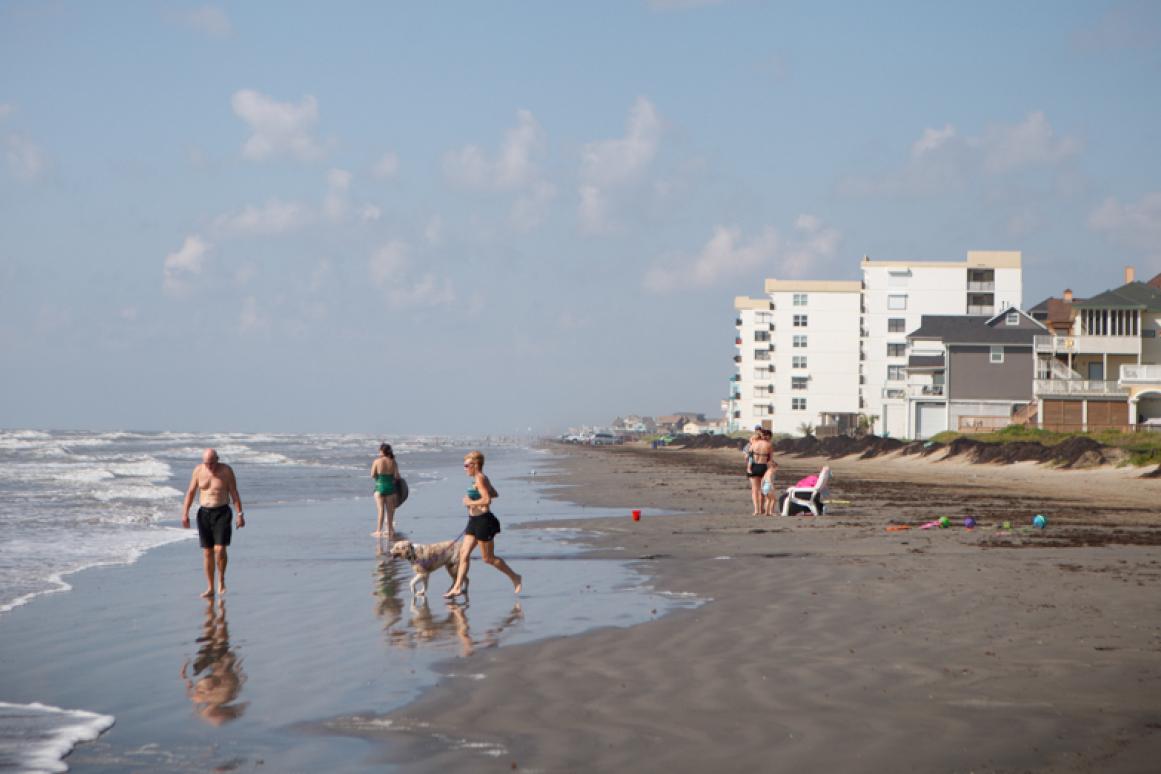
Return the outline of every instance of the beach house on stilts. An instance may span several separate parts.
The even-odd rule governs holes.
[[[1052,333],[1035,337],[1034,424],[1043,428],[1062,432],[1108,429],[1136,429],[1138,425],[1161,427],[1161,274],[1146,283],[1136,281],[1132,267],[1125,269],[1125,284],[1083,300],[1069,299],[1070,312],[1054,321]]]

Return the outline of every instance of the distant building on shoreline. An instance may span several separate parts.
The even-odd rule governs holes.
[[[914,423],[909,413],[918,410],[908,398],[908,333],[920,327],[923,315],[964,315],[990,319],[999,310],[1022,305],[1021,253],[1017,251],[969,251],[965,261],[879,261],[864,257],[860,264],[863,281],[799,280],[767,279],[764,298],[736,297],[735,370],[723,408],[730,432],[761,425],[780,433],[800,434],[804,426],[823,427],[842,432],[860,426],[877,433],[905,437]]]

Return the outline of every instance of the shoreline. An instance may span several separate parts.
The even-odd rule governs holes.
[[[1026,463],[1007,466],[887,459],[859,461],[780,457],[780,486],[827,463],[837,472],[831,496],[852,501],[823,517],[751,517],[738,452],[564,448],[569,457],[551,477],[554,496],[584,505],[622,508],[625,517],[559,521],[552,525],[584,529],[590,557],[635,559],[656,588],[709,601],[624,630],[606,630],[492,651],[476,665],[486,678],[469,685],[445,680],[413,703],[348,734],[381,742],[383,758],[422,772],[469,765],[483,771],[671,768],[680,772],[720,764],[774,771],[830,770],[893,771],[1150,771],[1161,751],[1161,554],[1156,507],[1161,482],[1127,476],[1123,470],[1053,470]],[[917,523],[940,508],[975,513],[988,522],[1017,513],[1029,518],[1038,506],[1051,515],[1045,531],[975,529],[885,532],[888,522]],[[442,750],[433,740],[471,728],[470,746]],[[640,522],[629,521],[628,508],[646,509]],[[504,750],[501,756],[483,756],[471,750]]]

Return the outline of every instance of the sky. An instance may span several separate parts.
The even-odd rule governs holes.
[[[624,415],[700,411],[716,416],[733,370],[734,296],[761,296],[764,279],[859,279],[859,259],[963,261],[968,250],[1021,250],[1026,307],[1068,287],[1083,297],[1120,284],[1128,264],[1145,280],[1161,267],[1161,2],[787,3],[740,0],[634,0],[569,2],[0,2],[0,428],[482,434],[547,434]]]

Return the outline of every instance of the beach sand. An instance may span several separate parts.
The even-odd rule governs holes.
[[[419,700],[385,717],[343,717],[324,725],[331,731],[381,741],[381,760],[404,763],[408,771],[701,771],[706,770],[920,772],[1155,772],[1161,754],[1161,482],[1127,469],[1055,470],[1032,464],[1001,466],[905,457],[861,461],[780,458],[782,486],[829,463],[836,473],[831,498],[851,501],[822,517],[752,517],[738,452],[571,448],[554,475],[557,495],[582,504],[623,508],[623,517],[561,522],[587,530],[594,557],[635,558],[659,590],[699,596],[705,604],[627,629],[610,629],[476,654],[470,668],[484,677],[471,683],[446,679]],[[887,532],[892,521],[916,525],[941,515],[977,518],[981,527]],[[1036,512],[1049,516],[1047,530],[1024,528]],[[629,520],[628,508],[644,509],[640,523]],[[1014,522],[1011,531],[994,529],[1003,519]]]

